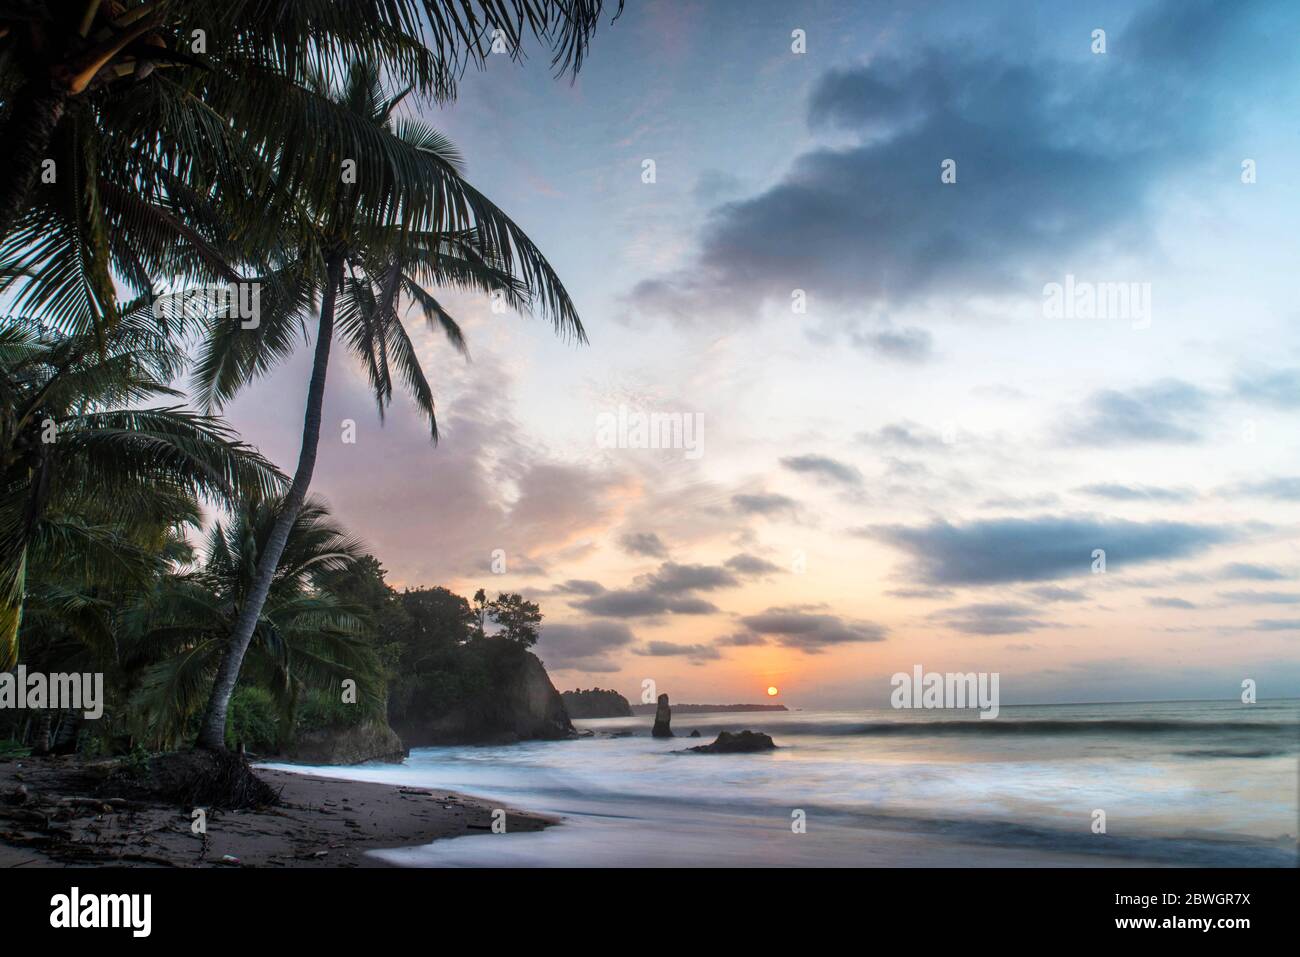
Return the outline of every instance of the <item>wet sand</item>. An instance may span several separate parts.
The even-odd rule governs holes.
[[[491,835],[493,805],[445,790],[407,787],[301,775],[260,768],[257,774],[281,794],[281,806],[255,811],[206,811],[206,835],[193,832],[193,809],[105,796],[89,798],[84,767],[71,758],[0,760],[0,867],[84,866],[273,867],[388,867],[366,851],[425,845],[433,841],[474,834]],[[506,810],[506,834],[540,830],[556,821],[539,815]]]

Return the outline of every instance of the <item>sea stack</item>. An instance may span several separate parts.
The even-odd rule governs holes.
[[[669,738],[674,736],[670,727],[671,713],[668,694],[664,693],[658,696],[656,715],[652,732],[652,736],[658,738]]]

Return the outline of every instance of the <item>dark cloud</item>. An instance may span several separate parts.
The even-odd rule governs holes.
[[[648,557],[663,558],[667,556],[667,548],[658,535],[652,532],[625,533],[620,539],[620,543],[625,551],[632,554]]]
[[[1202,420],[1208,407],[1209,394],[1196,386],[1176,379],[1169,379],[1128,391],[1102,390],[1095,392],[1085,401],[1081,415],[1067,420],[1060,430],[1060,440],[1070,444],[1104,447],[1141,443],[1184,444],[1199,442],[1203,437]]]
[[[537,646],[538,654],[549,668],[601,672],[617,671],[620,667],[607,656],[634,643],[634,634],[624,625],[612,622],[591,622],[587,623],[547,623],[543,625]]]
[[[1145,599],[1146,604],[1153,607],[1174,609],[1189,610],[1195,609],[1197,606],[1190,601],[1178,597],[1158,596],[1150,596]]]
[[[793,513],[797,507],[797,501],[787,496],[776,493],[738,493],[732,496],[731,500],[736,509],[746,514],[775,515]]]
[[[591,580],[570,579],[554,587],[551,591],[556,594],[596,595],[605,591],[604,586],[598,582]]]
[[[720,653],[716,647],[706,644],[684,644],[661,640],[654,640],[639,648],[633,649],[635,654],[654,657],[686,657],[699,660],[715,660],[721,657]]]
[[[741,623],[754,634],[770,637],[783,646],[795,648],[808,654],[820,653],[830,646],[885,640],[886,628],[870,622],[849,622],[831,614],[810,611],[803,607],[771,608],[760,614],[741,617]]]
[[[944,588],[917,588],[909,587],[889,590],[885,593],[892,597],[908,599],[944,599],[952,596],[952,590]]]
[[[676,594],[700,590],[705,591],[737,586],[739,582],[731,572],[719,566],[665,562],[655,572],[637,577],[633,582],[643,589],[658,594]]]
[[[652,617],[664,614],[695,615],[711,614],[719,610],[713,603],[693,597],[677,598],[639,589],[620,589],[607,591],[575,603],[574,607],[595,616],[618,618]]]
[[[729,646],[746,647],[766,645],[770,642],[765,636],[751,632],[741,632],[715,639],[715,644],[722,646]]]
[[[939,435],[932,433],[913,423],[904,422],[885,425],[873,433],[861,433],[855,437],[860,442],[874,446],[912,449],[916,450],[944,448],[945,444]]]
[[[1027,593],[1044,602],[1077,602],[1087,600],[1088,596],[1082,591],[1051,585],[1045,585],[1027,589]]]
[[[1300,369],[1282,369],[1248,375],[1238,376],[1234,382],[1235,392],[1239,397],[1284,409],[1300,409]]]
[[[983,635],[1002,635],[1027,633],[1047,627],[1049,623],[1034,618],[1035,610],[1028,606],[1016,603],[974,603],[943,610],[928,617],[964,634]]]
[[[759,557],[742,553],[733,556],[725,562],[726,568],[738,574],[748,576],[762,576],[782,571],[780,566]]]
[[[1105,240],[1131,250],[1150,247],[1147,197],[1165,178],[1220,145],[1254,95],[1293,59],[1281,41],[1297,18],[1267,3],[1244,3],[1227,19],[1210,4],[1169,0],[1109,35],[1113,50],[1161,49],[1160,57],[1113,54],[1080,62],[1057,62],[1035,49],[955,43],[945,48],[876,55],[867,65],[831,70],[816,82],[809,98],[808,123],[850,144],[816,148],[798,157],[785,177],[766,192],[714,208],[689,270],[643,283],[634,290],[633,299],[643,309],[687,319],[729,308],[738,316],[753,315],[763,300],[788,302],[792,288],[870,313],[938,295],[1038,291],[1066,257]],[[1167,37],[1172,23],[1187,24],[1187,45],[1171,49]],[[940,164],[949,157],[957,162],[956,184],[940,183]],[[1237,77],[1231,88],[1215,80],[1207,61]]]
[[[632,580],[632,587],[620,589],[603,589],[574,604],[575,608],[597,616],[620,618],[651,617],[665,614],[692,615],[710,614],[719,610],[716,605],[692,594],[698,591],[710,591],[738,586],[740,582],[732,570],[719,566],[665,562],[654,572],[638,576]]]
[[[939,519],[923,526],[876,526],[868,529],[872,536],[896,546],[914,556],[914,573],[924,582],[937,585],[981,585],[1022,581],[1043,581],[1091,573],[1094,549],[1104,549],[1107,569],[1111,573],[1146,562],[1187,557],[1233,537],[1227,530],[1214,526],[1174,522],[1138,522],[1083,516],[1060,517],[1003,518],[974,521],[959,526]]]
[[[1145,501],[1179,503],[1195,500],[1196,494],[1193,490],[1180,488],[1171,488],[1137,485],[1127,485],[1119,483],[1098,483],[1081,487],[1077,491],[1084,494],[1113,501]]]
[[[806,474],[850,486],[860,486],[863,480],[860,471],[854,466],[826,456],[812,454],[780,458],[780,464],[790,471],[802,474]]]

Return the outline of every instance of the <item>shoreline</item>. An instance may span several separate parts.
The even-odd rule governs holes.
[[[255,773],[281,794],[281,805],[260,810],[206,811],[206,835],[193,833],[192,810],[162,803],[87,797],[87,766],[71,757],[0,759],[0,868],[29,866],[292,867],[394,867],[366,851],[419,847],[437,840],[491,833],[492,803],[449,790],[365,782],[260,768]],[[507,833],[540,831],[559,822],[556,818],[505,808]]]

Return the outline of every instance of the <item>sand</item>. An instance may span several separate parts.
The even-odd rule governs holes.
[[[120,799],[88,799],[82,766],[70,758],[0,760],[0,867],[88,866],[265,867],[388,867],[366,850],[424,845],[433,841],[474,834],[504,839],[514,832],[541,830],[555,820],[506,808],[506,836],[492,835],[492,804],[451,792],[301,775],[273,770],[258,770],[258,774],[281,793],[281,806],[257,811],[206,811],[206,835],[193,832],[192,809]]]

